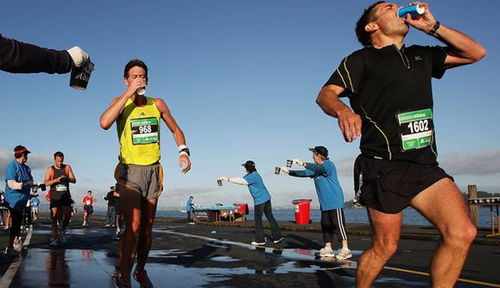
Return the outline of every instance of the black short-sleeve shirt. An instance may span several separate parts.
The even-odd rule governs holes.
[[[339,97],[349,97],[351,108],[362,117],[362,134],[360,146],[361,152],[366,155],[391,160],[406,160],[424,164],[435,164],[437,155],[432,116],[433,103],[431,77],[441,78],[445,71],[444,61],[447,54],[441,46],[432,47],[415,45],[398,49],[394,44],[379,49],[368,47],[356,51],[344,59],[325,85],[338,85],[346,89]]]

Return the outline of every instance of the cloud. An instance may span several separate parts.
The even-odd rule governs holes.
[[[45,169],[52,164],[52,157],[47,155],[43,155],[31,153],[26,164],[33,170],[41,169]],[[14,153],[10,151],[0,150],[0,177],[5,177],[5,170],[7,166],[14,158]]]
[[[439,156],[439,165],[451,175],[461,175],[484,176],[500,174],[500,149],[490,150],[476,153],[462,152],[454,152]],[[352,177],[353,173],[353,167],[356,156],[347,156],[337,160],[333,159],[339,175]]]
[[[452,175],[462,175],[483,176],[500,174],[500,149],[495,150],[491,150],[477,153],[455,152],[444,155],[440,158],[440,166]]]
[[[333,159],[333,161],[337,169],[338,175],[347,176],[348,176],[352,177],[353,173],[353,169],[355,158],[356,160],[357,155],[355,156],[348,156],[341,158],[337,160]]]

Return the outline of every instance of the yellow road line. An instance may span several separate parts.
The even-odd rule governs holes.
[[[394,267],[386,266],[385,265],[384,269],[389,270],[414,274],[425,276],[430,276],[430,274],[426,272],[424,272],[412,270]],[[472,280],[460,278],[457,281],[473,284],[484,285],[482,286],[493,287],[500,287],[500,284],[491,283],[487,282]]]

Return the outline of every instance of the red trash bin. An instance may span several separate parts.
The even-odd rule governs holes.
[[[298,224],[309,224],[310,218],[310,203],[313,199],[296,199],[291,202],[295,205],[295,223]]]
[[[238,221],[246,221],[246,215],[248,215],[249,211],[247,203],[233,203],[234,206],[238,206],[239,207],[235,212],[234,210],[235,216],[235,220]]]
[[[240,208],[236,210],[235,213],[241,214],[245,215],[243,214],[248,214],[248,207],[247,203],[233,203],[234,206],[238,206]]]

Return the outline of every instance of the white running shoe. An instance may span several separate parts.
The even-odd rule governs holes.
[[[323,257],[335,257],[335,252],[329,247],[325,247],[323,248],[319,251],[318,256]]]
[[[352,253],[350,249],[346,249],[342,248],[342,249],[337,250],[335,254],[336,254],[335,257],[340,260],[344,260],[352,257]]]
[[[275,244],[279,243],[285,239],[286,238],[282,237],[281,238],[274,240],[273,241],[274,245]]]
[[[267,241],[267,237],[265,237],[263,242],[252,241],[251,244],[252,245],[257,246],[261,246],[265,245]]]

